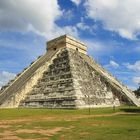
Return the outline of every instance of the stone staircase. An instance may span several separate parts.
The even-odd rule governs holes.
[[[30,91],[25,99],[21,101],[19,106],[22,107],[34,107],[39,108],[37,107],[50,108],[74,108],[76,107],[75,102],[76,98],[75,93],[73,86],[72,76],[71,73],[69,61],[69,54],[67,50],[65,49],[61,49],[54,60],[53,60],[52,64],[50,64],[48,69],[45,69],[47,70],[43,72],[43,75],[38,81],[31,91]]]

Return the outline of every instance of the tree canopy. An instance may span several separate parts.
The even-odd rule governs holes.
[[[137,90],[134,91],[135,95],[139,97],[140,97],[140,85]]]

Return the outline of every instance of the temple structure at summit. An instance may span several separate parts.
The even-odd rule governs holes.
[[[46,54],[39,58],[20,74],[12,81],[0,91],[0,107],[5,108],[23,107],[46,108],[77,108],[98,107],[107,107],[115,105],[118,106],[125,104],[131,105],[140,106],[140,103],[133,92],[126,87],[117,80],[103,68],[92,59],[87,53],[87,48],[85,44],[69,36],[65,35],[52,40],[47,43],[47,49]]]

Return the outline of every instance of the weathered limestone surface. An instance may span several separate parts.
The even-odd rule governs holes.
[[[135,96],[133,92],[128,89],[118,81],[86,54],[86,47],[83,43],[76,40],[70,37],[65,35],[53,40],[48,42],[47,53],[34,63],[26,70],[9,86],[0,94],[0,99],[1,107],[27,107],[60,108],[76,108],[97,107],[105,107],[114,105],[118,106],[122,104],[128,104],[133,105],[140,106],[140,102],[138,100]]]
[[[75,102],[76,96],[73,84],[72,74],[70,69],[68,51],[65,49],[63,49],[57,56],[53,61],[53,62],[49,67],[43,74],[42,78],[39,79],[37,84],[36,84],[31,92],[29,92],[27,98],[23,101],[21,102],[20,106],[33,107],[39,107],[58,108],[71,108],[75,107]]]
[[[66,48],[70,48],[74,50],[78,50],[80,52],[84,54],[87,54],[87,48],[84,43],[81,42],[76,40],[76,39],[73,38],[69,36],[65,35],[60,37],[59,37],[48,42],[47,43],[47,49],[48,51],[57,49]]]
[[[45,71],[52,61],[57,53],[59,52],[57,51],[50,51],[50,52],[41,57],[31,65],[31,66],[18,76],[15,79],[9,86],[2,90],[4,91],[0,94],[0,107],[6,107],[10,108],[14,107],[18,107],[19,104],[21,100],[25,98],[27,93],[31,90],[32,90],[33,86],[37,83],[38,79],[42,76],[42,72]]]
[[[119,94],[121,97],[124,96],[128,99],[126,100],[130,100],[128,101],[132,103],[130,104],[133,104],[137,106],[140,106],[140,102],[139,102],[137,97],[135,95],[131,90],[126,87],[128,86],[126,86],[121,83],[114,77],[110,74],[104,69],[93,60],[92,58],[85,55],[81,55],[85,61],[97,71],[98,71],[100,75],[106,79],[106,82],[110,83],[110,84],[113,89],[117,89],[118,90],[120,94]]]

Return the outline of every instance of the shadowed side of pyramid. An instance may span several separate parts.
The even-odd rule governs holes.
[[[98,64],[90,57],[86,55],[80,55],[85,61],[87,64],[91,66],[94,70],[95,71],[100,75],[100,81],[106,84],[106,86],[109,90],[107,91],[110,91],[110,89],[113,95],[112,103],[114,104],[114,103],[116,99],[119,100],[121,106],[121,104],[133,105],[140,106],[140,102],[139,101],[133,92],[124,85],[121,83],[114,77],[109,73],[102,67]]]
[[[11,85],[4,90],[0,95],[0,99],[1,107],[29,107],[60,108],[76,108],[97,107],[106,107],[115,105],[118,106],[124,104],[140,106],[140,104],[138,100],[135,96],[133,92],[123,85],[118,81],[104,69],[99,65],[91,58],[87,54],[87,48],[82,42],[78,41],[71,37],[65,35],[50,41],[47,44],[47,53],[39,59],[34,63],[25,71],[11,83]]]

